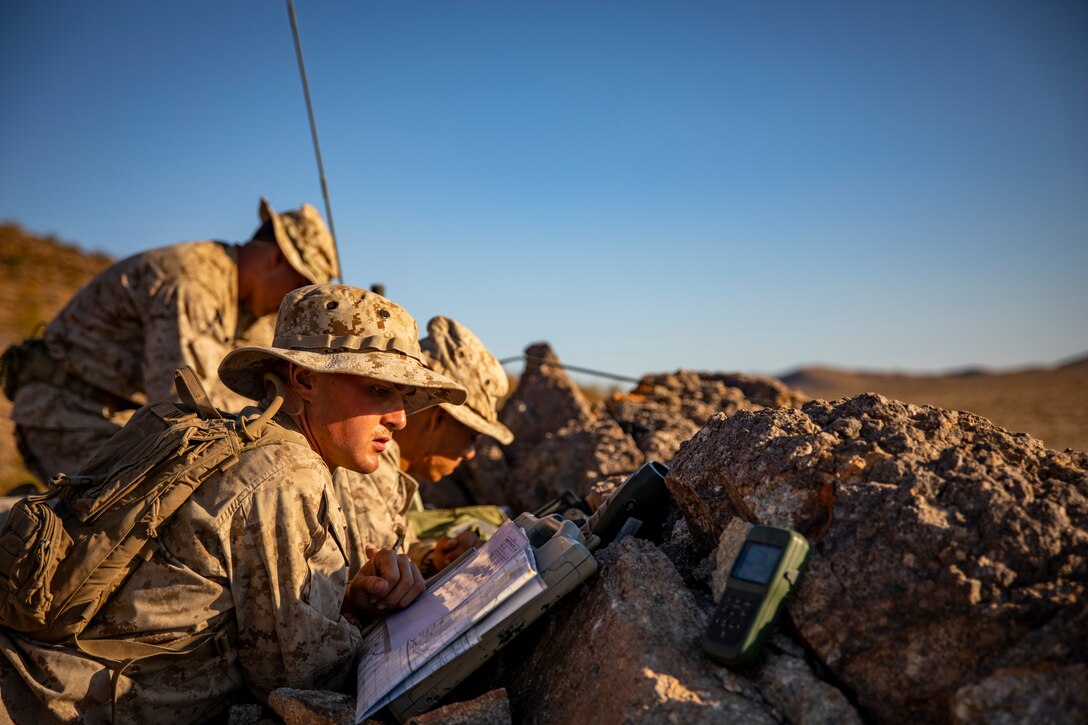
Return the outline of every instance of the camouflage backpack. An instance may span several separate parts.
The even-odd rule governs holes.
[[[139,563],[153,555],[159,530],[209,476],[236,463],[239,451],[282,440],[281,427],[265,425],[277,411],[283,398],[279,395],[256,420],[222,415],[213,407],[191,368],[182,368],[174,376],[181,403],[163,402],[141,408],[124,428],[112,437],[78,475],[60,474],[51,481],[51,492],[17,501],[0,530],[0,624],[46,642],[73,640],[80,649],[97,656],[128,659],[137,654],[131,647],[91,651],[77,636]],[[107,647],[123,644],[94,639]]]

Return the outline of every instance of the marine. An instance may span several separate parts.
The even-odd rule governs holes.
[[[350,681],[361,636],[352,619],[379,616],[407,605],[424,590],[422,574],[407,556],[388,549],[373,550],[366,564],[350,579],[345,551],[346,525],[332,486],[332,472],[341,467],[362,473],[373,472],[394,431],[404,428],[407,415],[440,404],[457,406],[467,398],[464,387],[424,365],[415,321],[402,307],[374,293],[343,285],[304,286],[284,296],[271,345],[240,347],[228,353],[217,370],[224,385],[238,395],[262,402],[241,412],[251,422],[267,407],[275,391],[284,390],[282,407],[269,424],[277,429],[273,443],[241,450],[234,465],[214,472],[162,528],[156,545],[80,635],[83,640],[133,641],[168,646],[214,631],[205,644],[183,654],[151,658],[115,677],[116,691],[111,692],[111,670],[70,642],[56,645],[36,641],[9,629],[0,629],[0,721],[41,722],[53,719],[107,722],[114,707],[117,722],[201,722],[217,715],[244,689],[261,702],[276,687],[337,689]]]
[[[258,210],[261,224],[247,243],[239,245],[213,241],[186,242],[147,251],[114,263],[84,286],[46,327],[42,338],[11,347],[4,355],[4,389],[13,400],[12,414],[18,446],[26,466],[44,485],[57,472],[77,472],[97,448],[121,428],[136,408],[149,401],[174,398],[173,371],[187,365],[193,368],[218,407],[236,411],[249,402],[220,384],[214,371],[227,352],[245,342],[269,343],[275,313],[286,292],[304,285],[326,283],[339,274],[333,241],[320,215],[310,204],[280,215],[262,198]]]
[[[480,539],[489,536],[507,517],[497,506],[482,506],[424,511],[419,493],[421,484],[434,483],[453,472],[462,461],[474,458],[477,437],[487,435],[506,445],[513,441],[513,433],[498,420],[498,404],[508,391],[508,379],[500,363],[468,327],[448,317],[438,316],[428,321],[428,335],[419,342],[425,364],[431,369],[463,385],[469,393],[465,405],[441,404],[409,417],[405,429],[398,431],[384,452],[375,473],[363,475],[343,468],[334,473],[334,484],[347,520],[350,560],[353,567],[361,567],[367,560],[367,546],[393,546],[398,540],[408,545],[410,556],[427,577],[435,573]]]

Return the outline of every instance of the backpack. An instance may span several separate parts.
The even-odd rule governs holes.
[[[0,624],[41,641],[56,643],[70,640],[90,654],[77,637],[134,569],[153,554],[160,530],[195,490],[213,474],[235,464],[241,451],[284,439],[280,426],[265,426],[283,402],[279,394],[256,420],[223,415],[213,407],[194,373],[188,366],[174,373],[180,403],[166,401],[140,408],[125,427],[112,437],[78,475],[59,474],[52,480],[50,493],[28,497],[16,503],[0,530]],[[128,659],[132,649],[121,649],[118,658]]]

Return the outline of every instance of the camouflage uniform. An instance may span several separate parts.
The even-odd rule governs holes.
[[[223,708],[234,691],[244,685],[262,697],[273,687],[336,688],[353,675],[353,662],[360,639],[359,631],[339,614],[349,575],[344,553],[345,523],[333,493],[328,468],[282,413],[275,421],[290,430],[285,441],[243,452],[238,464],[205,482],[170,521],[153,556],[138,568],[92,621],[81,639],[116,638],[163,644],[219,626],[224,636],[187,655],[152,658],[119,678],[118,722],[158,719],[165,722],[203,721]],[[0,631],[0,712],[16,722],[46,722],[53,717],[65,720],[108,721],[110,714],[110,672],[72,647],[42,644],[10,632]]]
[[[81,289],[45,330],[44,338],[51,357],[69,374],[137,403],[173,397],[173,370],[185,365],[192,366],[217,404],[238,409],[246,402],[222,386],[214,375],[217,364],[232,346],[238,320],[236,247],[208,241],[179,244],[139,254],[114,264]],[[132,411],[111,409],[98,400],[48,382],[29,382],[16,392],[12,414],[22,443],[37,460],[44,480],[58,471],[76,472],[97,448],[126,422]]]
[[[374,473],[364,474],[338,467],[333,474],[333,486],[344,513],[347,527],[347,555],[350,571],[355,573],[367,560],[365,548],[368,544],[381,548],[391,548],[403,533],[404,552],[417,540],[409,523],[408,511],[422,507],[418,500],[419,485],[414,478],[400,470],[399,446],[392,440],[380,458],[379,467]]]
[[[242,344],[270,344],[273,315],[256,318],[238,300],[238,245],[203,241],[177,244],[134,255],[112,265],[81,289],[45,329],[44,340],[58,371],[101,389],[119,400],[112,406],[62,381],[25,383],[16,392],[12,413],[18,444],[28,467],[44,482],[60,471],[77,472],[99,446],[123,426],[132,414],[119,401],[137,404],[174,397],[173,371],[188,364],[194,369],[217,408],[236,411],[251,402],[220,383],[215,370],[227,352]],[[263,198],[259,210],[260,219],[274,222],[276,242],[291,266],[312,282],[323,284],[338,273],[332,241],[318,213],[308,204],[296,211],[277,215]]]
[[[81,640],[132,640],[166,646],[200,633],[217,632],[211,640],[185,655],[158,656],[139,662],[118,676],[118,722],[202,722],[218,713],[242,685],[262,699],[275,687],[335,688],[352,679],[360,634],[340,613],[349,579],[345,551],[346,527],[327,466],[293,422],[292,414],[281,409],[274,422],[283,428],[282,438],[242,451],[236,464],[217,472],[204,482],[160,531],[157,548],[109,599],[81,635]],[[403,309],[377,295],[341,285],[302,287],[283,298],[272,347],[243,347],[230,352],[219,367],[219,377],[235,392],[250,398],[261,397],[266,374],[282,359],[316,372],[360,375],[401,385],[405,413],[466,399],[463,387],[423,366],[416,338],[416,323]],[[31,723],[55,720],[102,722],[111,716],[110,670],[71,646],[45,644],[0,628],[0,719]]]
[[[417,494],[421,485],[415,478],[401,471],[399,447],[390,446],[382,456],[378,470],[370,475],[339,469],[333,475],[334,486],[345,513],[349,532],[349,558],[353,572],[366,561],[365,546],[371,544],[380,548],[392,546],[398,537],[396,528],[406,531],[405,546],[411,557],[425,575],[434,574],[427,562],[438,538],[421,541],[409,518],[409,511],[423,509]],[[428,367],[464,385],[469,393],[465,405],[439,404],[456,420],[480,434],[489,435],[506,444],[512,443],[513,435],[498,419],[496,406],[509,387],[505,371],[492,354],[469,329],[448,317],[438,316],[428,322],[429,335],[418,343]],[[489,521],[468,521],[464,528],[474,523],[485,539],[496,527]]]

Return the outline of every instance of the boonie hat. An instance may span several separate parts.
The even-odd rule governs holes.
[[[405,411],[409,414],[442,403],[455,407],[466,400],[466,391],[462,386],[440,373],[425,367],[417,340],[418,330],[416,322],[402,307],[375,293],[345,285],[313,285],[292,290],[282,301],[276,323],[275,337],[271,347],[248,346],[235,349],[226,355],[218,369],[219,377],[228,388],[246,397],[259,400],[264,394],[263,375],[282,359],[316,372],[353,374],[411,388],[404,396]]]
[[[262,222],[271,220],[277,244],[291,266],[313,284],[326,284],[339,275],[339,270],[334,242],[319,212],[311,204],[304,204],[297,210],[281,213],[275,212],[267,200],[261,197],[259,207],[259,216]]]
[[[429,335],[420,342],[424,360],[430,369],[456,381],[467,389],[467,402],[460,406],[445,404],[441,406],[455,419],[477,432],[494,438],[503,444],[512,443],[514,434],[498,420],[497,406],[509,387],[507,375],[497,359],[469,329],[448,317],[438,316],[430,320],[427,327]]]

